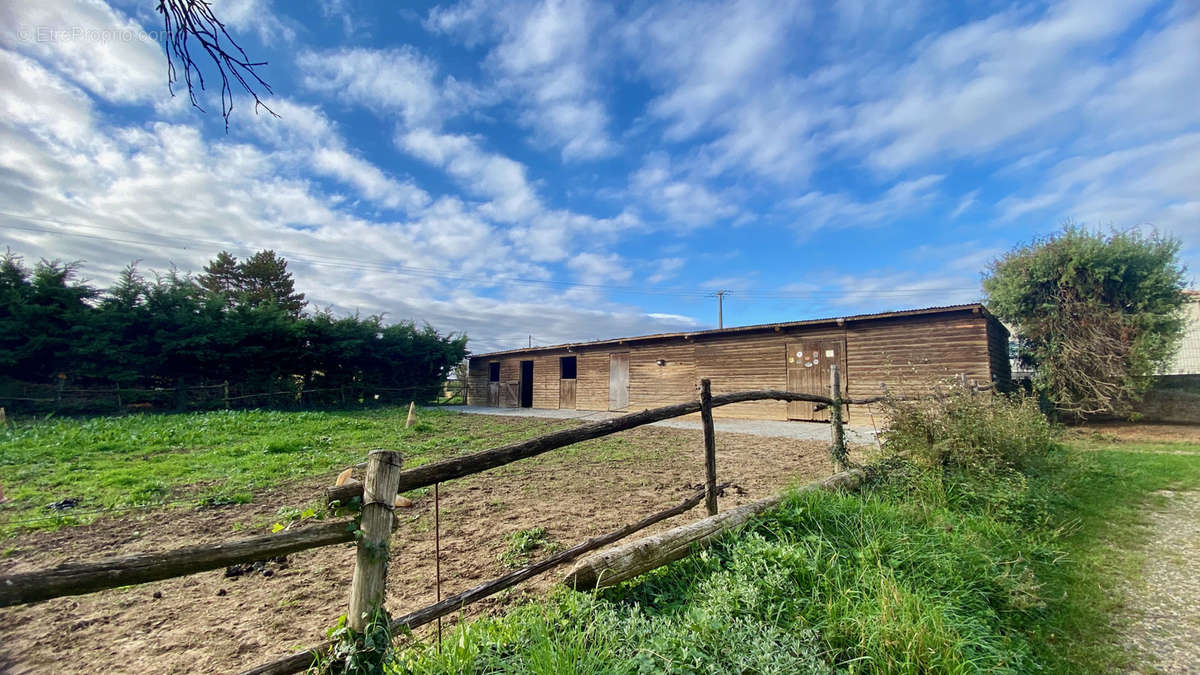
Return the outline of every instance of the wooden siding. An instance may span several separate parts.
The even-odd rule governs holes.
[[[850,327],[847,332],[847,366],[848,392],[851,397],[867,397],[882,394],[881,384],[886,384],[888,390],[899,395],[916,396],[930,391],[937,382],[964,372],[968,378],[984,382],[991,381],[986,321],[982,316],[967,314],[955,317],[919,317],[903,321],[884,321]]]
[[[472,405],[486,405],[488,362],[498,360],[501,364],[501,382],[517,381],[520,360],[534,360],[534,407],[555,409],[561,404],[560,356],[576,355],[575,408],[581,411],[609,410],[609,370],[611,353],[629,353],[629,411],[639,410],[695,399],[698,378],[711,377],[714,394],[769,388],[787,389],[787,343],[835,341],[841,345],[844,394],[853,397],[878,396],[881,382],[891,391],[904,395],[920,395],[929,391],[936,382],[962,373],[982,383],[1007,378],[1007,338],[1004,329],[991,317],[966,309],[945,313],[848,322],[843,326],[802,326],[752,334],[706,335],[693,339],[677,337],[631,343],[598,345],[593,348],[507,353],[496,358],[472,357],[469,366],[469,399]],[[786,402],[756,401],[714,409],[716,417],[785,420],[788,416]],[[868,410],[849,406],[847,419],[856,424],[870,424]]]
[[[577,353],[576,408],[580,410],[598,411],[608,409],[608,402],[609,350],[592,350]]]
[[[753,336],[731,336],[705,340],[696,346],[698,377],[709,377],[712,381],[713,394],[728,393],[753,389],[787,389],[787,345],[789,341],[841,340],[843,330],[824,328],[819,330],[788,330]],[[756,401],[721,407],[713,411],[716,417],[786,420],[788,403],[779,401]]]
[[[1011,375],[1011,364],[1009,356],[1009,332],[998,320],[989,319],[987,324],[988,344],[989,349],[992,381],[1000,391],[1008,391],[1012,388]]]
[[[679,340],[672,343],[641,345],[630,350],[630,365],[629,410],[639,410],[690,401],[697,398],[696,386],[698,381],[693,344]],[[661,359],[665,365],[657,365]]]

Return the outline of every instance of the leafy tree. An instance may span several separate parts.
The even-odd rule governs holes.
[[[122,271],[116,283],[102,295],[99,303],[88,315],[85,325],[80,330],[82,337],[76,343],[73,355],[78,375],[86,380],[98,380],[128,387],[139,384],[153,371],[148,356],[154,352],[150,310],[146,305],[153,286],[138,272],[135,264],[131,264]]]
[[[1063,412],[1080,418],[1098,414],[1128,414],[1150,383],[1150,377],[1173,356],[1183,332],[1185,270],[1178,259],[1179,241],[1156,233],[1145,235],[1135,230],[1105,234],[1069,224],[1061,233],[1016,248],[992,263],[983,280],[989,309],[1017,329],[1021,361],[1036,369],[1035,385]]]
[[[213,296],[219,296],[225,299],[227,305],[233,306],[241,290],[241,278],[237,258],[226,251],[220,251],[217,256],[205,266],[204,271],[196,280],[199,286]]]
[[[0,261],[0,326],[5,328],[0,344],[4,347],[4,356],[0,356],[0,366],[9,377],[35,383],[47,383],[57,375],[71,370],[70,354],[91,306],[87,303],[98,294],[95,289],[77,280],[78,264],[41,260],[31,272],[22,265],[21,258],[9,252]]]
[[[258,252],[238,265],[237,276],[240,291],[239,302],[254,308],[268,304],[275,305],[294,317],[299,317],[306,305],[305,295],[295,291],[294,279],[287,269],[287,261],[270,250]]]

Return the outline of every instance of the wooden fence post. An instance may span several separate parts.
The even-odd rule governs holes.
[[[229,385],[228,379],[223,382],[223,398],[224,408],[228,410],[230,408]]]
[[[410,405],[406,421],[405,428],[409,428],[413,425],[416,420],[415,407],[415,401],[410,401]]]
[[[119,382],[116,382],[114,391],[116,402],[116,408],[117,412],[121,412],[123,408],[121,395]]]
[[[707,377],[700,380],[701,388],[700,396],[701,404],[701,413],[704,436],[706,477],[705,492],[705,502],[708,515],[716,515],[718,511],[716,482],[717,480],[716,461],[715,433],[712,412],[712,405],[711,382]]]
[[[836,472],[841,472],[849,469],[844,433],[840,374],[837,364],[831,364],[831,396],[832,402],[830,406],[831,418],[831,428],[832,442],[831,453]]]
[[[369,454],[364,484],[363,502],[361,514],[361,531],[358,543],[347,620],[352,629],[362,632],[384,600],[394,506],[401,468],[401,454],[395,451],[375,450]]]

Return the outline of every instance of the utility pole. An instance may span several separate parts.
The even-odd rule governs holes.
[[[532,337],[530,334],[528,337],[528,348],[531,348],[532,346]]]
[[[723,328],[723,296],[730,292],[727,290],[719,290],[714,293],[718,300],[718,327],[719,329]]]

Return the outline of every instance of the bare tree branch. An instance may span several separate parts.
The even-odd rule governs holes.
[[[266,61],[252,62],[245,52],[230,35],[223,24],[214,14],[207,0],[159,0],[157,11],[163,15],[164,26],[163,41],[168,63],[168,86],[174,96],[174,85],[178,80],[177,60],[187,86],[191,105],[203,111],[197,99],[196,88],[202,91],[206,88],[202,71],[194,59],[191,50],[196,43],[216,66],[221,78],[222,113],[227,131],[234,104],[232,85],[236,84],[253,98],[256,114],[260,108],[277,118],[277,114],[261,100],[257,88],[268,94],[272,93],[271,87],[256,73],[255,68],[266,65]]]

